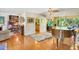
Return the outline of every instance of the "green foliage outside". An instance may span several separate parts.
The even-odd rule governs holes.
[[[56,23],[57,21],[56,25],[59,26],[65,27],[69,26],[78,25],[79,23],[79,18],[72,18],[74,19],[68,18],[59,18],[55,20],[57,20]]]

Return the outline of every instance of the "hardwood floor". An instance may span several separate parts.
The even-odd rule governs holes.
[[[7,47],[6,46],[7,50],[74,50],[74,48],[72,44],[74,42],[70,42],[72,41],[68,38],[65,38],[63,42],[59,43],[59,45],[57,48],[57,39],[54,37],[53,37],[49,39],[44,40],[39,42],[34,40],[29,36],[23,36],[18,33],[15,33],[12,37],[4,41],[1,41],[0,44],[5,44]],[[77,46],[76,49],[79,49]]]

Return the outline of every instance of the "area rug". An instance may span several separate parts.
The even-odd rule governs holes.
[[[29,35],[35,40],[40,41],[44,40],[48,38],[51,38],[52,36],[52,34],[48,32],[40,34],[35,34]]]

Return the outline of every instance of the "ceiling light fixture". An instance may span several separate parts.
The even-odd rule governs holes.
[[[48,15],[49,18],[47,19],[52,19],[53,16],[54,18],[54,13],[59,12],[59,9],[57,8],[50,8],[48,9],[48,13],[49,17]]]

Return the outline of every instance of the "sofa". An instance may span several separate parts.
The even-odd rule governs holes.
[[[6,31],[0,31],[0,41],[6,40],[6,39],[10,38],[9,34],[9,30],[4,30]]]

